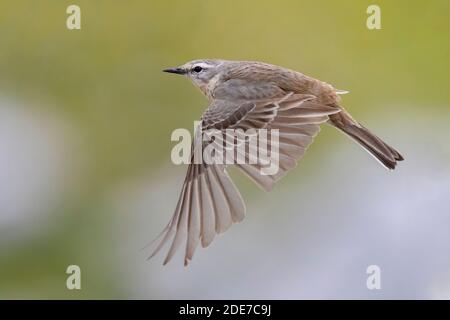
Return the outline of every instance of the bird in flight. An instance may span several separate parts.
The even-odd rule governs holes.
[[[388,169],[394,169],[398,161],[403,161],[402,155],[351,117],[340,103],[340,95],[347,93],[321,81],[292,70],[266,63],[251,61],[237,61],[202,59],[192,61],[178,67],[162,70],[166,72],[183,75],[192,81],[209,100],[209,106],[202,115],[199,129],[204,130],[213,129],[224,132],[228,129],[278,129],[279,137],[278,147],[279,171],[272,175],[262,175],[260,163],[240,163],[234,164],[265,191],[270,191],[278,180],[290,170],[294,168],[320,130],[319,124],[327,123],[338,129],[353,139]],[[225,164],[217,163],[195,163],[191,162],[188,167],[186,176],[175,211],[171,219],[160,235],[155,240],[157,245],[149,258],[157,254],[167,242],[171,244],[164,261],[166,265],[181,245],[185,243],[184,262],[186,266],[192,260],[196,247],[200,244],[205,248],[211,243],[216,235],[225,231],[234,223],[242,221],[245,214],[245,206],[239,192],[228,175]],[[194,138],[192,149],[204,148],[203,140]],[[248,160],[248,154],[242,155]]]

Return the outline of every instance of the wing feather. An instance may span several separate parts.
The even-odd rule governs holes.
[[[200,173],[199,171],[201,167],[198,165],[194,165],[194,171],[190,197],[190,207],[189,212],[187,240],[185,256],[185,266],[192,259],[200,238],[200,214],[201,210],[200,203],[200,190],[199,181]]]
[[[213,240],[215,236],[215,215],[213,201],[210,188],[207,183],[205,175],[205,171],[204,170],[199,179],[201,194],[201,243],[204,248],[208,246]]]
[[[190,201],[190,197],[192,185],[192,180],[188,179],[186,186],[186,191],[184,194],[180,210],[177,221],[176,228],[175,236],[173,240],[169,250],[163,263],[165,266],[169,262],[181,244],[183,240],[187,234],[187,226],[189,213]],[[189,173],[192,174],[192,164],[189,168]]]

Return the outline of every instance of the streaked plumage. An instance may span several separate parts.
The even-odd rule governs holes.
[[[351,137],[389,169],[394,169],[398,161],[404,160],[399,153],[353,119],[340,104],[340,95],[348,92],[336,89],[328,84],[294,71],[265,63],[249,61],[195,60],[177,68],[163,70],[168,72],[186,75],[203,93],[209,99],[210,105],[202,115],[201,129],[217,129],[223,132],[227,129],[279,129],[279,172],[273,175],[260,175],[261,163],[235,165],[264,190],[270,191],[278,180],[294,167],[320,130],[319,125],[326,122],[336,127]],[[192,258],[195,250],[199,243],[205,248],[212,242],[216,234],[224,232],[234,223],[242,221],[245,214],[245,206],[239,192],[227,174],[225,165],[217,164],[208,165],[204,164],[189,164],[179,200],[172,218],[157,240],[156,247],[150,257],[158,253],[165,244],[170,242],[170,247],[163,264],[168,263],[182,243],[186,240],[185,255],[185,266]],[[200,129],[194,140],[192,150],[203,147]],[[241,154],[247,159],[249,154]]]

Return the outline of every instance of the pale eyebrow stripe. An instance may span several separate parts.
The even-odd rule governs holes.
[[[203,68],[206,68],[212,66],[206,63],[198,63],[194,65],[194,67],[199,66]]]

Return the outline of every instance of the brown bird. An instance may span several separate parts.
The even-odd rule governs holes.
[[[337,128],[352,138],[388,169],[394,169],[398,161],[405,159],[398,152],[355,120],[350,115],[340,104],[340,95],[348,92],[337,89],[326,83],[292,70],[260,62],[216,60],[205,59],[192,61],[179,67],[163,70],[167,72],[183,75],[190,79],[209,100],[209,105],[201,119],[201,130],[216,129],[225,132],[226,129],[279,129],[279,171],[272,175],[261,175],[261,163],[251,164],[235,164],[259,186],[269,192],[278,180],[289,170],[294,168],[319,131],[319,125],[326,122]],[[160,239],[150,258],[160,251],[164,244],[171,241],[171,245],[165,259],[164,264],[169,262],[183,241],[186,241],[185,254],[185,266],[191,260],[198,244],[207,247],[213,240],[216,234],[226,231],[233,223],[241,221],[245,214],[245,206],[240,194],[228,175],[224,164],[190,163],[187,173],[173,217],[156,240]],[[205,147],[202,141],[198,137],[194,139],[192,150]]]

